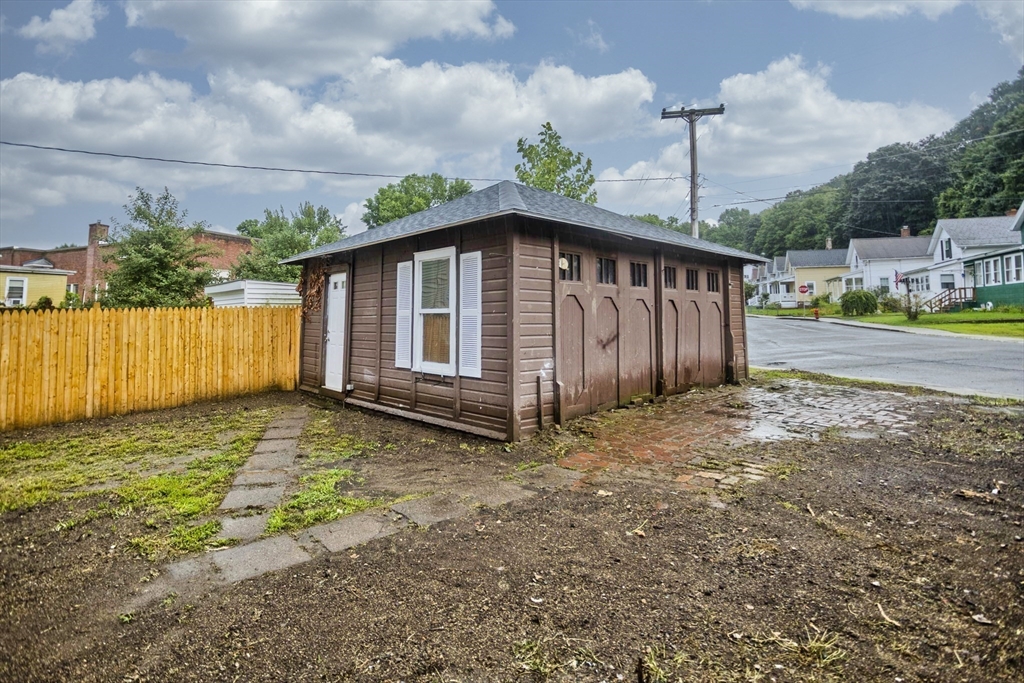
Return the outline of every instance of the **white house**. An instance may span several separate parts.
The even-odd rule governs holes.
[[[894,278],[895,272],[905,273],[932,264],[931,236],[910,237],[909,228],[903,227],[900,237],[852,239],[847,250],[846,264],[850,271],[830,280],[830,291],[835,298],[847,291],[862,289],[884,292],[895,291]],[[911,292],[921,292],[926,295],[932,286],[927,274],[910,281]]]
[[[207,297],[211,300],[214,307],[241,306],[301,306],[301,297],[297,291],[295,283],[288,283],[252,280],[238,280],[207,286],[204,291]]]

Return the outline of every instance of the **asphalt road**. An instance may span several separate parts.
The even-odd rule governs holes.
[[[1024,399],[1024,343],[1016,340],[995,341],[973,337],[939,336],[855,327],[822,321],[747,316],[751,366],[811,371],[846,377],[929,387],[952,392]]]

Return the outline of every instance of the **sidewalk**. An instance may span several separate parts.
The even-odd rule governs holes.
[[[791,321],[792,320],[806,321],[812,323],[822,323],[880,330],[912,334],[941,337],[947,337],[1020,344],[1024,344],[1024,339],[996,336],[957,333],[926,328],[913,328],[864,322],[827,317],[821,317],[818,321],[809,316],[759,316],[759,317]]]

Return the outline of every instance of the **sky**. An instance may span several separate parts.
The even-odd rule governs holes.
[[[124,221],[124,205],[139,186],[156,195],[166,186],[193,219],[225,232],[269,209],[297,210],[302,201],[325,206],[342,218],[349,235],[363,230],[363,203],[380,187],[412,172],[470,178],[478,189],[515,176],[517,139],[536,141],[542,125],[550,121],[568,146],[593,160],[599,206],[622,213],[689,216],[689,144],[685,122],[659,119],[663,108],[726,106],[725,114],[697,122],[701,219],[713,219],[730,206],[760,211],[791,191],[826,182],[881,146],[942,133],[984,100],[994,85],[1014,78],[1024,62],[1024,0],[581,2],[430,1],[374,2],[36,1],[0,0],[0,141],[143,157],[334,172],[319,174],[221,168],[107,157],[0,145],[0,246],[45,247],[86,241],[88,223]]]

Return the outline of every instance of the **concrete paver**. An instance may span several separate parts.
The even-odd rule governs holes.
[[[418,525],[424,526],[461,517],[470,513],[470,509],[459,500],[459,496],[452,494],[436,494],[427,497],[404,502],[393,505],[391,509],[407,518],[412,522]]]
[[[312,559],[311,555],[301,548],[296,540],[288,536],[282,535],[219,551],[213,554],[213,561],[220,573],[220,580],[226,583],[233,583],[274,571],[306,562]]]
[[[218,509],[225,510],[236,510],[250,508],[267,508],[274,507],[280,500],[286,488],[282,485],[253,488],[232,487]]]
[[[288,471],[281,469],[261,470],[251,469],[239,470],[232,485],[237,486],[249,486],[269,484],[285,484],[292,480],[293,476]]]
[[[493,508],[499,507],[508,503],[524,499],[536,495],[535,492],[505,481],[495,481],[461,491],[465,496],[480,504]]]
[[[403,518],[395,519],[387,513],[367,512],[354,515],[308,529],[299,539],[299,544],[308,548],[312,541],[320,542],[329,552],[339,552],[373,540],[394,534],[408,525]]]
[[[216,538],[223,539],[233,538],[242,541],[248,541],[256,539],[264,532],[269,513],[238,517],[221,517],[222,528]]]
[[[242,472],[254,470],[280,470],[290,468],[297,454],[297,449],[293,451],[288,449],[278,451],[258,453],[254,454],[240,470]]]

